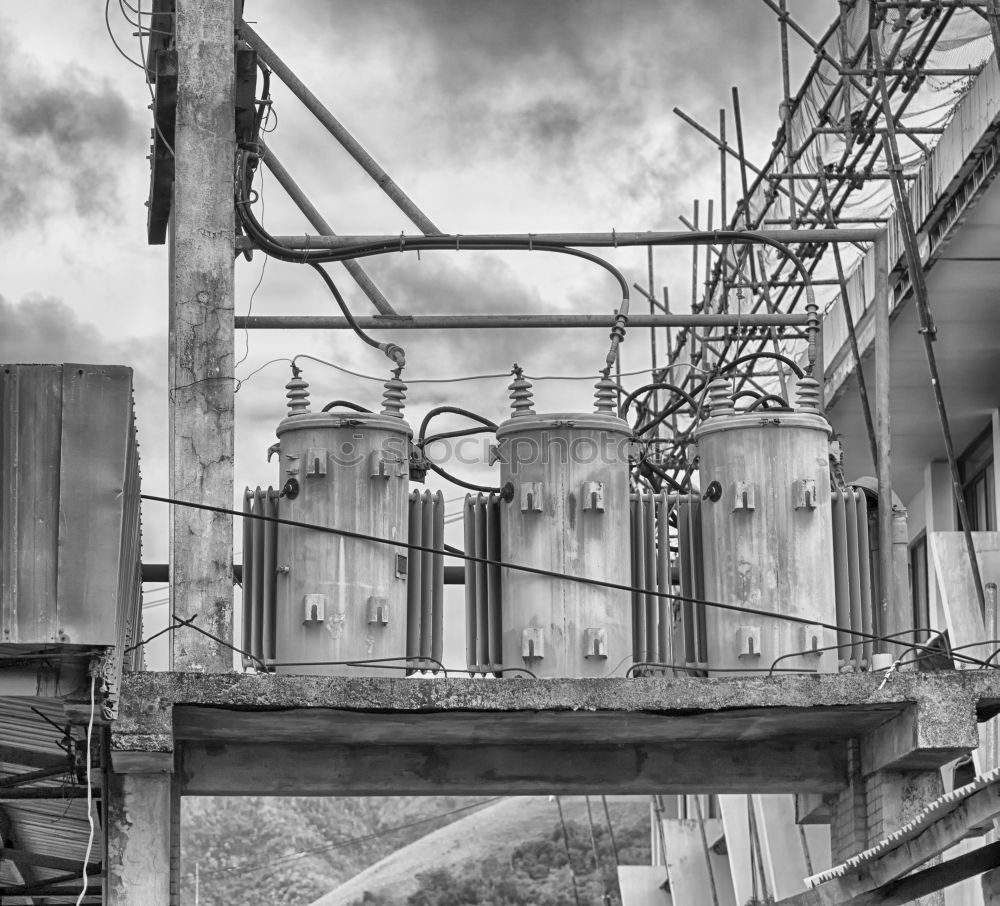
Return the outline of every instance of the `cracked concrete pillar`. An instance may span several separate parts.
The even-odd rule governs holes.
[[[928,804],[943,795],[944,791],[940,770],[916,771],[879,770],[865,778],[865,792],[867,808],[868,846],[873,845],[911,821]],[[944,891],[939,891],[911,902],[917,906],[945,906]],[[936,859],[921,867],[927,868],[941,860]]]
[[[176,42],[178,65],[174,191],[170,230],[169,406],[171,498],[232,508],[234,476],[234,244],[233,165],[235,149],[234,82],[234,8],[232,0],[178,0],[176,8]],[[233,518],[174,505],[170,515],[171,609],[182,621],[197,615],[195,624],[227,642],[232,640],[233,577]],[[220,673],[232,668],[232,650],[187,627],[173,634],[173,670]]]
[[[108,777],[107,850],[107,906],[171,906],[171,840],[172,836],[171,807],[172,775],[163,773],[153,774],[122,774],[110,773]]]

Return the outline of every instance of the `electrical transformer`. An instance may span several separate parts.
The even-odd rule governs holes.
[[[585,577],[630,585],[629,519],[630,505],[628,449],[632,432],[627,423],[609,412],[536,414],[532,408],[529,384],[519,374],[512,387],[513,415],[497,428],[504,501],[500,502],[500,560],[505,564],[527,566],[569,576]],[[502,568],[502,655],[504,667],[525,667],[538,677],[589,677],[624,674],[632,648],[629,592]]]
[[[274,641],[279,671],[335,675],[401,675],[407,646],[407,548],[283,524],[277,533]],[[403,382],[389,381],[381,414],[333,403],[321,412],[310,412],[307,384],[298,374],[288,384],[289,414],[277,427],[280,495],[277,511],[282,519],[407,542],[408,538],[410,426],[401,418]],[[363,667],[338,662],[366,661]],[[378,660],[387,658],[387,666],[378,667]]]
[[[705,596],[706,600],[800,618],[798,622],[705,606],[708,667],[729,670],[789,669],[837,672],[837,650],[821,650],[836,643],[835,634],[815,623],[837,624],[829,460],[830,426],[818,410],[818,383],[807,377],[799,380],[795,410],[735,411],[728,380],[716,380],[710,387],[710,416],[695,431],[703,500],[700,505]]]

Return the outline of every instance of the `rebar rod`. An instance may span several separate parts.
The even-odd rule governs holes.
[[[334,231],[281,163],[274,151],[262,141],[258,139],[263,161],[285,191],[316,230],[323,234],[336,235]],[[394,309],[360,263],[352,259],[347,259],[341,262],[351,276],[380,313],[389,315],[396,314]]]
[[[270,67],[303,104],[344,148],[410,220],[426,235],[436,235],[442,232],[419,208],[347,129],[309,89],[265,41],[245,21],[241,21],[238,30],[244,38],[256,51],[260,59]]]

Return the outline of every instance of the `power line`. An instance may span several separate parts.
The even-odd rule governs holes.
[[[590,586],[696,604],[729,611],[773,618],[807,626],[818,627],[868,640],[891,643],[911,650],[932,651],[926,645],[896,641],[874,634],[812,619],[680,594],[588,577],[570,575],[527,565],[497,561],[452,550],[441,550],[413,542],[390,539],[341,528],[319,525],[228,508],[148,494],[139,494],[141,499],[278,524],[427,553],[485,565],[502,566],[506,569]],[[961,660],[982,667],[988,666],[983,660],[962,655]]]

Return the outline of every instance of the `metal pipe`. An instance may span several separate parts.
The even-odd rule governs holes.
[[[239,33],[257,52],[259,58],[275,72],[281,80],[382,189],[404,214],[427,236],[442,233],[354,137],[304,84],[265,41],[245,21],[241,21],[238,28]]]
[[[648,231],[560,233],[478,234],[440,234],[434,237],[446,248],[474,248],[479,243],[505,243],[531,245],[561,245],[575,247],[615,247],[655,245],[678,245],[751,244],[772,240],[785,244],[809,244],[837,242],[875,242],[881,233],[881,228],[860,228],[761,230],[741,234],[736,231],[697,232],[685,231]],[[422,239],[404,234],[396,234],[336,236],[332,235],[286,235],[273,237],[276,242],[290,249],[348,249],[354,246],[397,246],[401,252],[407,250],[407,244]],[[248,240],[244,236],[238,248],[247,248]]]
[[[258,143],[262,152],[261,158],[271,172],[285,191],[316,230],[325,235],[335,235],[335,232],[294,180],[272,150],[260,139]],[[341,263],[376,308],[382,314],[396,314],[394,309],[360,263],[352,259],[346,259]]]
[[[891,447],[889,309],[890,295],[888,284],[889,268],[887,238],[876,243],[874,314],[875,404],[877,443],[877,464],[879,564],[879,581],[880,601],[874,611],[877,621],[875,633],[881,634],[893,602]],[[884,651],[884,643],[876,647],[880,654]]]
[[[614,315],[558,315],[512,314],[508,315],[477,315],[377,316],[354,318],[359,326],[367,330],[377,329],[400,330],[551,328],[608,328],[614,325]],[[795,313],[751,314],[634,315],[629,320],[630,327],[800,327],[809,324],[808,313]],[[236,329],[302,329],[319,330],[352,329],[346,319],[338,316],[252,315],[235,317]]]

